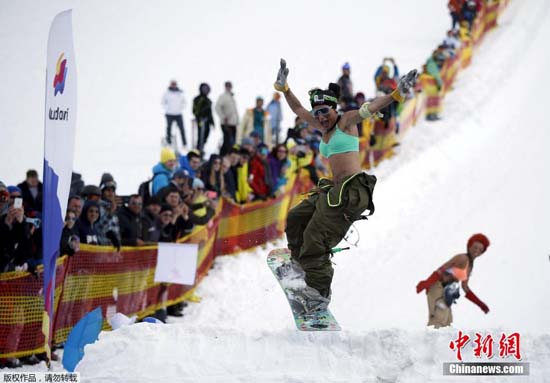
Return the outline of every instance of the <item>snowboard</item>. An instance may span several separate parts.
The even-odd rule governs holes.
[[[340,331],[341,328],[332,314],[328,309],[307,314],[301,314],[300,309],[301,305],[293,299],[293,291],[302,288],[306,286],[303,276],[293,270],[291,266],[290,255],[290,250],[282,248],[273,250],[268,254],[267,263],[285,294],[289,303],[297,329],[301,331]]]

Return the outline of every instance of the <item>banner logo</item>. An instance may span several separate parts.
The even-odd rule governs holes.
[[[56,70],[53,83],[54,91],[54,97],[59,93],[63,94],[67,73],[67,69],[66,65],[67,61],[64,57],[64,53],[61,53],[57,61]]]

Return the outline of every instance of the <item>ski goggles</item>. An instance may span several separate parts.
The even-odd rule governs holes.
[[[323,116],[327,116],[330,112],[331,108],[329,107],[324,107],[312,111],[311,114],[312,112],[313,117]]]

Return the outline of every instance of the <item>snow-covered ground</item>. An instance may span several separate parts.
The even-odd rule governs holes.
[[[544,0],[513,1],[499,23],[499,28],[487,35],[481,50],[476,52],[471,67],[460,73],[453,91],[446,98],[442,121],[419,124],[409,132],[397,156],[373,171],[380,178],[375,191],[376,214],[368,221],[356,224],[361,238],[358,248],[337,254],[331,308],[344,330],[338,333],[297,333],[286,300],[264,261],[268,250],[286,243],[269,244],[267,249],[217,259],[214,268],[196,291],[202,303],[189,305],[184,318],[166,325],[141,324],[102,334],[99,342],[86,348],[86,355],[78,368],[84,381],[95,382],[382,382],[502,382],[550,382],[550,258],[550,220],[549,131],[543,105],[550,86],[550,56],[545,49],[550,33],[550,3]],[[452,256],[465,250],[465,240],[475,232],[485,232],[493,244],[477,262],[469,286],[492,310],[486,315],[463,297],[453,308],[453,328],[440,330],[426,329],[427,311],[425,294],[415,294],[415,285]],[[265,93],[269,90],[273,65],[264,62],[286,55],[291,66],[292,80],[300,83],[302,96],[308,86],[333,79],[346,52],[355,52],[352,64],[361,57],[372,55],[371,46],[378,46],[376,39],[356,38],[353,51],[321,45],[335,36],[310,37],[327,29],[310,16],[328,4],[310,4],[301,22],[308,25],[301,41],[308,53],[286,54],[287,36],[280,47],[267,45],[258,55],[258,68],[236,71],[235,78],[251,73],[265,77]],[[457,360],[449,345],[459,329],[472,336],[478,332],[498,338],[501,333],[520,332],[523,361],[530,363],[530,377],[443,377],[442,363]],[[388,53],[403,61],[403,67],[419,66],[442,35],[446,25],[435,25],[437,17],[446,18],[443,2],[425,2],[426,13],[419,12],[417,2],[400,1],[399,6],[382,4],[371,10],[398,18],[395,22],[385,15],[387,28],[400,30],[402,39],[383,38],[393,47]],[[371,58],[365,73],[353,72],[359,87],[366,88],[378,59]],[[128,88],[113,86],[107,98],[125,95],[136,100],[140,97],[129,83]],[[311,65],[310,54],[322,53],[326,63],[321,69]],[[364,34],[376,34],[373,23],[365,12]],[[118,108],[142,112],[146,109],[119,101]],[[293,26],[295,8],[288,6],[282,13],[288,14],[288,23]],[[470,343],[463,352],[465,360],[474,360]],[[149,104],[154,105],[160,90],[150,97]],[[349,44],[334,27],[339,41]],[[92,57],[82,51],[82,61]],[[414,13],[416,22],[406,26]],[[137,47],[150,48],[146,41]],[[491,361],[507,361],[496,356]],[[84,110],[78,119],[87,118]]]

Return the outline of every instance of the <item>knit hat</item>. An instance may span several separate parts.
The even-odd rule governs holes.
[[[253,140],[249,137],[245,137],[244,139],[243,137],[241,144],[242,146],[247,145],[254,145],[254,144]]]
[[[484,247],[484,252],[486,251],[490,244],[489,240],[485,235],[481,233],[477,233],[477,234],[472,235],[469,239],[467,243],[467,250],[471,247],[474,242],[480,242]]]
[[[0,182],[0,189],[4,189],[5,190],[6,189],[6,185],[1,181]]]
[[[171,160],[176,160],[176,156],[174,151],[172,149],[165,147],[161,149],[161,153],[160,160],[161,163],[165,163]]]
[[[99,187],[95,185],[86,185],[83,189],[81,193],[81,196],[86,198],[87,197],[91,195],[94,195],[101,196],[101,191]]]
[[[100,183],[100,189],[103,190],[106,188],[113,188],[115,191],[117,187],[117,183],[114,180],[113,176],[109,173],[103,173]]]
[[[197,178],[195,178],[193,179],[192,188],[195,189],[204,189],[205,187],[204,183],[201,179]]]

